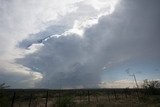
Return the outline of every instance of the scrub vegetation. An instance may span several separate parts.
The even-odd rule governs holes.
[[[57,90],[39,89],[7,89],[1,88],[0,93],[0,107],[160,107],[160,82],[158,81],[154,81],[144,80],[144,83],[142,84],[142,88],[136,89],[131,89],[127,88],[123,89],[61,89]]]

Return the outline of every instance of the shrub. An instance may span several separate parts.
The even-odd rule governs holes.
[[[142,85],[142,88],[146,89],[148,94],[152,94],[155,95],[155,94],[159,94],[158,88],[159,90],[160,86],[160,81],[156,81],[152,80],[150,81],[146,79],[145,79]]]
[[[145,79],[142,85],[143,88],[148,89],[153,89],[160,88],[160,81],[153,81],[155,80],[150,81],[146,79]]]

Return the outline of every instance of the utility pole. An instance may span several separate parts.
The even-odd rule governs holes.
[[[134,80],[136,84],[136,87],[139,88],[137,81],[135,74],[133,74],[129,76],[133,76]]]
[[[136,77],[134,73],[131,75],[130,72],[130,68],[128,68],[127,70],[126,68],[126,73],[130,75],[128,76],[132,76],[133,77],[137,88],[139,88]]]

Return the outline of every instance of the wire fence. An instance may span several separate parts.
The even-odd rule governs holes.
[[[144,101],[152,95],[160,95],[160,90],[158,89],[153,90],[137,89],[81,89],[61,90],[38,90],[40,89],[35,90],[29,89],[31,90],[18,90],[6,89],[4,90],[0,90],[0,107],[79,107],[81,104],[81,107],[91,104],[94,107],[101,107],[99,106],[103,104],[120,103],[127,103],[125,102],[134,103],[139,103]]]

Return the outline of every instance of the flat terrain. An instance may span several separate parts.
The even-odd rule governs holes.
[[[5,90],[0,90],[0,107],[160,107],[160,89],[132,89],[82,89],[56,90],[36,89],[3,89]]]

